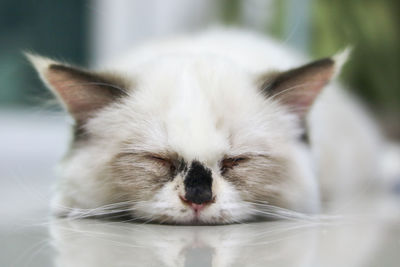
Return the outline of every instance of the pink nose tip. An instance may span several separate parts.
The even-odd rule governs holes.
[[[207,204],[199,204],[191,203],[189,204],[194,211],[197,212],[201,211],[206,205]]]
[[[207,205],[211,203],[212,202],[209,202],[198,204],[192,202],[186,199],[185,197],[179,196],[179,197],[183,203],[189,206],[197,213],[204,209]]]

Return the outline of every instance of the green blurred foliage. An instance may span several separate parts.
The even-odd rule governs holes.
[[[400,0],[334,0],[314,0],[312,5],[311,36],[312,53],[317,56],[324,56],[332,54],[339,49],[349,45],[353,46],[353,53],[344,72],[344,80],[360,95],[370,104],[383,110],[400,111]]]
[[[348,46],[354,47],[349,61],[344,68],[342,78],[350,90],[361,96],[370,106],[383,112],[396,113],[400,112],[400,1],[394,0],[274,0],[274,17],[271,24],[266,27],[266,32],[281,39],[286,43],[299,48],[303,48],[298,34],[303,34],[304,27],[309,27],[308,46],[308,52],[315,58],[333,55]],[[222,0],[224,8],[222,14],[223,21],[229,24],[240,25],[241,7],[246,0]],[[306,19],[300,9],[301,5],[308,5],[311,10]]]
[[[240,16],[241,4],[242,0],[222,0],[218,2],[221,12],[220,17],[221,15],[221,20],[226,24],[237,24],[238,20]]]

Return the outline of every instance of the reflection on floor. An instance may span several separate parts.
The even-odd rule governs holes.
[[[63,267],[97,267],[148,266],[192,267],[262,266],[321,267],[327,266],[366,267],[376,266],[397,267],[400,260],[400,227],[399,198],[395,196],[389,201],[380,201],[370,198],[372,210],[357,208],[357,212],[351,212],[338,217],[326,217],[322,220],[308,220],[276,221],[218,226],[182,226],[142,224],[123,222],[115,222],[87,219],[82,220],[60,219],[52,218],[48,223],[19,229],[24,230],[19,239],[13,241],[24,245],[29,237],[36,236],[37,241],[29,248],[25,248],[17,260],[13,259],[0,266],[17,266],[42,267],[46,266]],[[47,229],[49,233],[37,231],[38,229]],[[365,206],[366,200],[361,202]]]
[[[197,266],[202,267],[211,266],[215,267],[232,266],[343,266],[397,266],[400,259],[398,252],[400,248],[400,219],[360,215],[328,220],[323,222],[303,221],[286,221],[218,226],[177,226],[119,223],[89,220],[75,221],[59,219],[51,223],[51,235],[56,251],[56,267],[66,266],[104,267],[113,266]]]

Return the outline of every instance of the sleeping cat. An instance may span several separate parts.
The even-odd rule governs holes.
[[[255,220],[261,217],[278,218],[319,212],[324,200],[341,199],[352,195],[367,180],[379,176],[379,133],[354,99],[332,80],[338,73],[347,56],[345,52],[333,57],[310,62],[276,41],[251,33],[234,30],[217,30],[145,45],[99,71],[90,71],[34,55],[27,55],[43,80],[74,120],[71,147],[60,165],[60,178],[53,203],[53,210],[58,216],[80,217],[129,215],[132,220],[162,223],[185,224],[221,224]]]

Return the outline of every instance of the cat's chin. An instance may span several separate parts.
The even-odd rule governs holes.
[[[219,225],[239,224],[244,223],[252,223],[270,221],[275,221],[280,219],[274,216],[250,216],[252,215],[236,217],[230,216],[202,216],[196,215],[183,217],[175,216],[154,216],[154,218],[146,220],[142,219],[134,215],[130,215],[130,219],[125,221],[137,223],[155,224],[170,225],[177,225],[196,226]]]
[[[190,219],[186,219],[178,218],[171,217],[167,219],[166,218],[156,219],[150,221],[140,220],[135,220],[133,217],[132,221],[137,222],[142,222],[153,224],[175,225],[185,225],[189,226],[202,225],[223,225],[239,223],[251,221],[253,220],[246,220],[240,221],[232,219],[234,218],[229,219],[225,218],[205,218],[195,217],[194,215],[194,217]]]
[[[249,221],[253,217],[246,215],[245,217],[243,214],[235,216],[227,213],[214,207],[206,207],[204,211],[197,212],[193,210],[187,209],[186,212],[181,212],[184,208],[180,208],[176,213],[172,212],[168,213],[161,213],[157,212],[151,213],[145,212],[132,214],[131,217],[132,217],[131,221],[136,222],[175,225],[218,225],[238,223]]]

